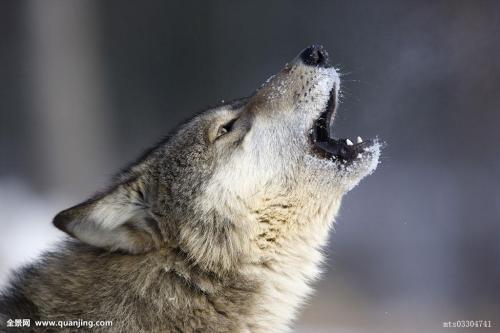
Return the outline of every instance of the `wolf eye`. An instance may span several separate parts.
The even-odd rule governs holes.
[[[216,137],[216,139],[217,139],[226,134],[230,132],[233,128],[234,123],[236,122],[237,118],[235,118],[233,119],[227,123],[219,127]]]

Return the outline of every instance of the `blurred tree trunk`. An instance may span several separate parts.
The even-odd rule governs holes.
[[[27,15],[30,53],[32,68],[32,95],[35,125],[32,137],[37,150],[33,159],[40,169],[38,183],[46,190],[62,190],[80,194],[95,190],[100,177],[105,177],[112,162],[110,142],[110,128],[107,117],[107,95],[103,85],[102,73],[98,51],[98,35],[96,10],[91,1],[30,1],[27,10]]]

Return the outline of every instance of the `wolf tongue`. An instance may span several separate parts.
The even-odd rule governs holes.
[[[334,140],[329,139],[329,140],[321,142],[316,142],[316,145],[321,149],[327,152],[332,155],[340,155],[340,154],[342,150],[342,145],[338,142]]]
[[[355,154],[356,149],[354,146],[350,146],[345,143],[345,140],[328,139],[327,141],[319,142],[315,142],[316,146],[325,152],[332,156],[338,157],[342,159],[353,159],[358,154]]]

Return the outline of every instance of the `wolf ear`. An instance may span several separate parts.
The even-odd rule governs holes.
[[[110,250],[122,250],[134,254],[147,252],[160,246],[161,234],[159,227],[151,212],[149,205],[146,201],[148,196],[145,192],[145,187],[139,180],[135,179],[124,183],[103,194],[93,198],[81,204],[60,212],[53,220],[54,225],[61,230],[78,239],[88,244]]]

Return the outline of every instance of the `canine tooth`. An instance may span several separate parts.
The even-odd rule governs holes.
[[[358,159],[362,158],[362,154],[358,153],[357,156]]]
[[[358,144],[363,142],[362,138],[359,136],[358,135],[356,141]]]
[[[352,146],[353,144],[353,143],[350,139],[346,139],[346,143],[348,146]]]

